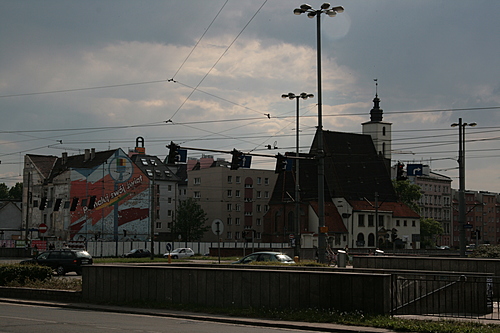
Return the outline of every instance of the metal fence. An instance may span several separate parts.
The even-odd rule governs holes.
[[[415,315],[439,317],[486,319],[493,320],[500,320],[499,303],[500,279],[490,274],[423,274],[417,273],[401,274],[392,274],[392,294],[391,301],[392,315]]]

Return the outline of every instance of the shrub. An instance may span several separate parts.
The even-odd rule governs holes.
[[[469,255],[470,257],[481,258],[500,258],[500,247],[499,245],[493,246],[495,245],[481,245],[476,249]]]
[[[42,281],[46,280],[52,276],[53,271],[50,267],[34,265],[29,265],[12,264],[8,265],[0,265],[0,285],[2,286],[12,282],[24,283],[26,281]]]

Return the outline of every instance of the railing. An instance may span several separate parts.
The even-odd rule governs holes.
[[[392,307],[391,315],[414,315],[455,318],[472,318],[479,319],[500,320],[499,306],[500,302],[499,293],[500,279],[487,274],[423,274],[415,273],[401,274],[397,273],[392,275]]]

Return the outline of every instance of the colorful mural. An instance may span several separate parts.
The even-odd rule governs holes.
[[[71,207],[69,226],[71,240],[86,240],[95,239],[112,240],[135,239],[141,240],[149,237],[150,223],[149,217],[150,197],[149,179],[126,155],[120,148],[103,163],[93,168],[75,168],[71,170],[70,197],[79,199],[76,207]]]

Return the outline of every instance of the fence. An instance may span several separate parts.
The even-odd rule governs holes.
[[[499,294],[494,294],[494,290],[498,290],[500,279],[491,275],[453,274],[424,275],[416,273],[402,274],[392,274],[392,298],[391,315],[420,315],[437,317],[449,317],[500,320],[499,308],[500,302]]]

